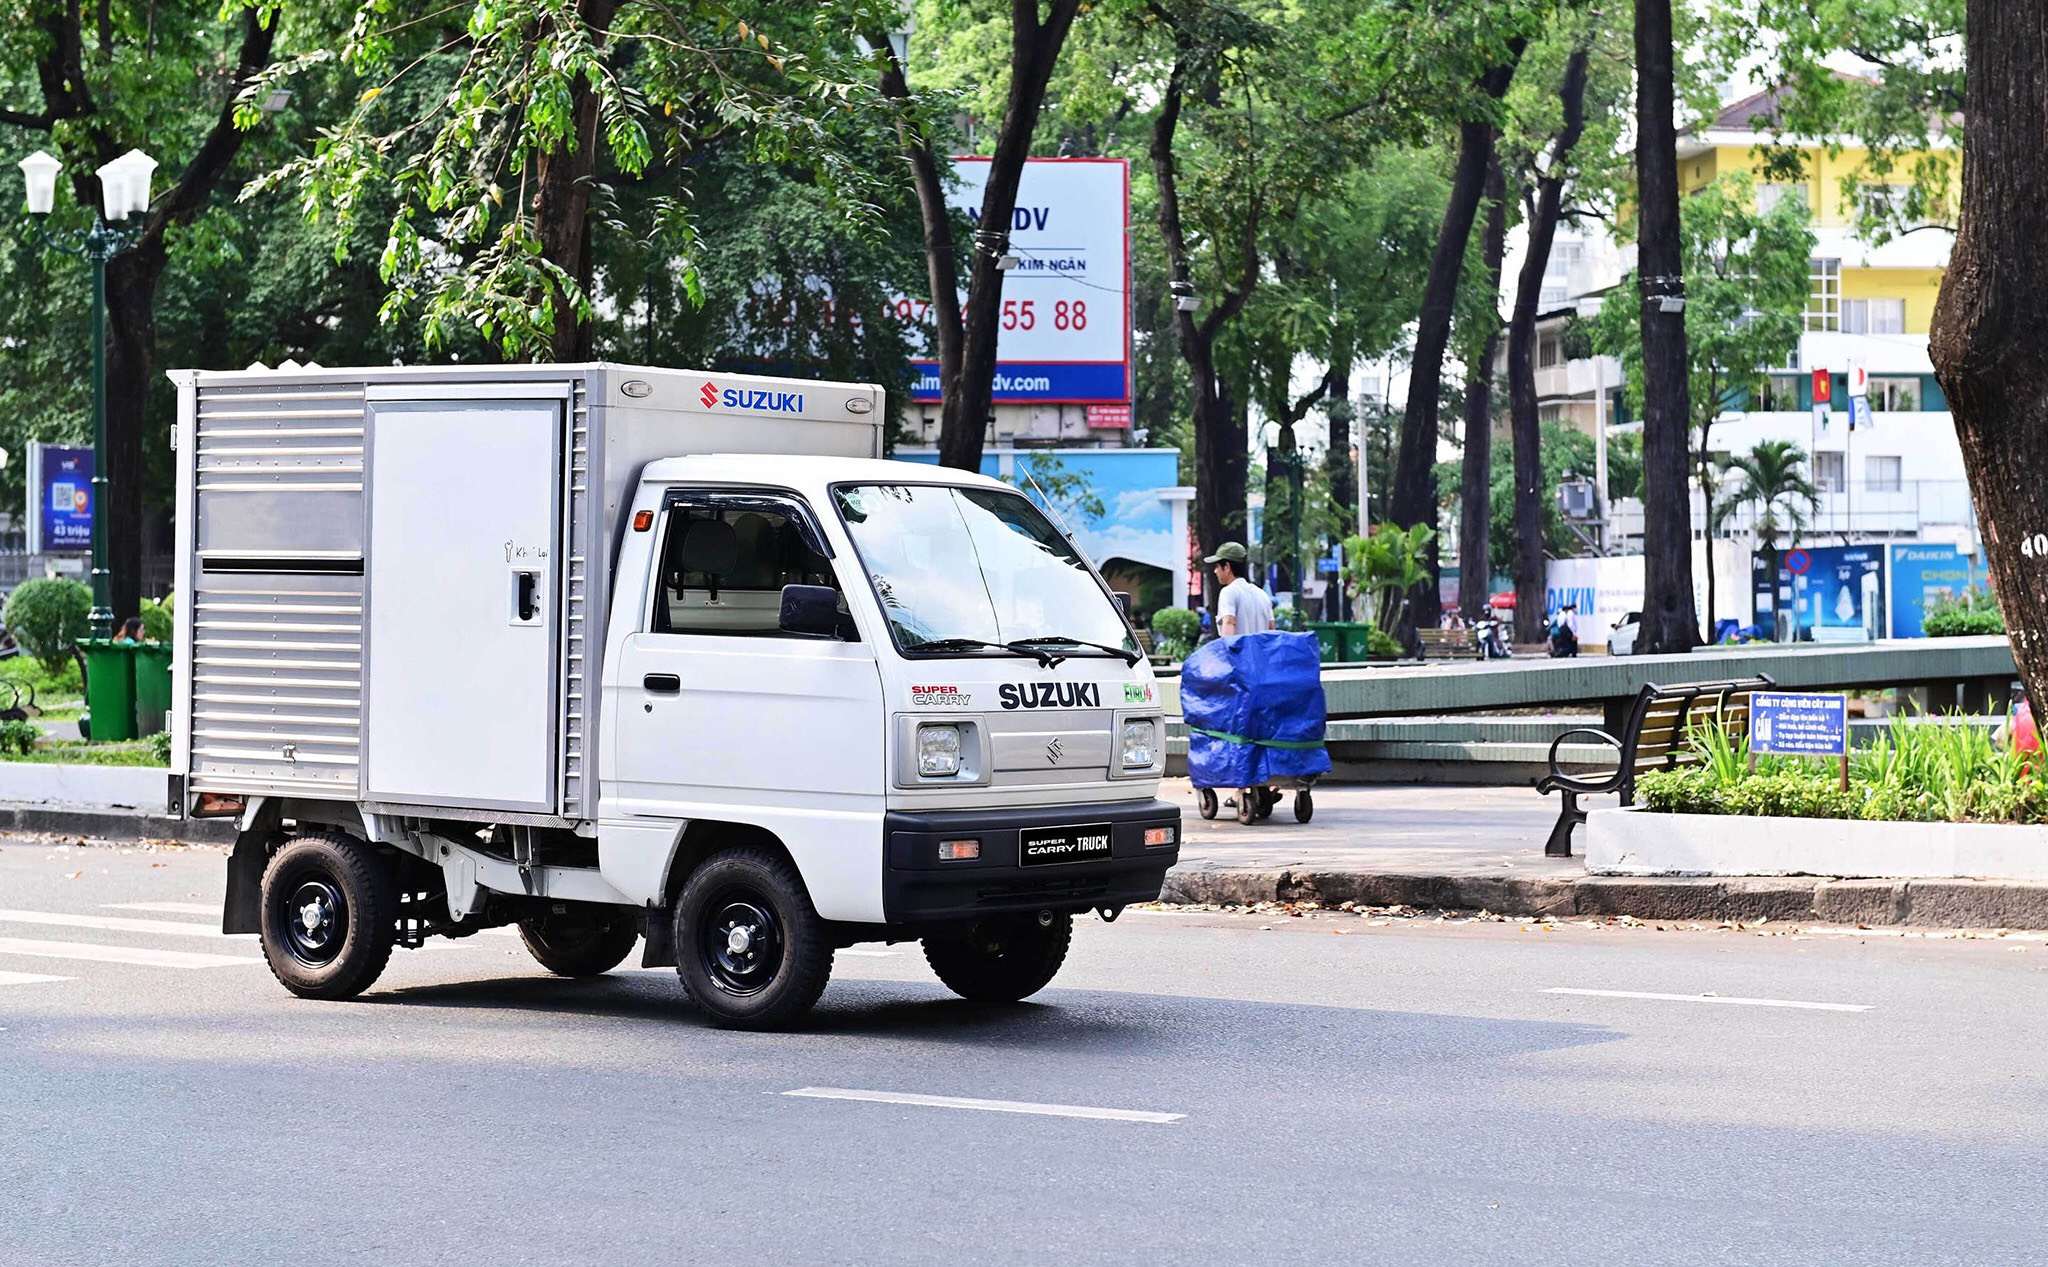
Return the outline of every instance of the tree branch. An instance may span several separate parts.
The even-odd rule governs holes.
[[[249,8],[242,12],[243,35],[236,70],[213,128],[145,224],[144,239],[160,238],[167,225],[185,222],[202,211],[242,145],[246,134],[234,121],[236,101],[241,91],[270,63],[276,31],[276,14],[266,24],[263,9]]]

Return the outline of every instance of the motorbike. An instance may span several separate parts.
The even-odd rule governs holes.
[[[1575,607],[1568,605],[1558,610],[1552,617],[1548,631],[1549,657],[1556,658],[1577,657],[1579,650],[1579,643],[1569,617],[1575,613]]]
[[[1512,652],[1505,638],[1503,621],[1491,618],[1481,618],[1471,622],[1479,647],[1481,659],[1503,659],[1512,658]]]

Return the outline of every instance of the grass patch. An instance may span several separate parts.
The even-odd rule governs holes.
[[[0,682],[20,686],[25,700],[30,687],[34,688],[39,703],[48,700],[76,699],[82,696],[84,687],[80,670],[75,660],[67,661],[57,674],[49,674],[33,657],[23,654],[0,660]],[[0,687],[0,704],[4,704],[7,692]]]
[[[1988,731],[1975,725],[1894,716],[1886,732],[1870,746],[1851,753],[1849,789],[1840,788],[1838,760],[1761,756],[1750,770],[1747,736],[1731,736],[1715,722],[1693,727],[1688,737],[1700,764],[1676,770],[1648,772],[1637,779],[1637,795],[1644,807],[1656,812],[1926,822],[2048,823],[2048,776],[2025,754],[1997,747]]]
[[[9,754],[0,759],[25,763],[168,768],[168,759],[159,753],[160,746],[149,739],[94,743],[79,740],[45,741],[29,754]]]

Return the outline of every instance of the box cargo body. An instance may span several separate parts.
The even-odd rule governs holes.
[[[594,364],[569,366],[254,370],[174,374],[178,397],[176,559],[181,666],[175,686],[173,767],[188,792],[297,796],[356,802],[369,809],[540,824],[585,825],[596,815],[595,743],[612,562],[635,479],[649,460],[691,453],[803,453],[864,459],[881,455],[882,392],[880,388]]]

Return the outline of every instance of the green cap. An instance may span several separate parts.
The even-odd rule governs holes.
[[[1226,561],[1238,564],[1246,562],[1248,556],[1246,548],[1241,542],[1229,541],[1222,544],[1216,553],[1205,558],[1203,562],[1211,564]]]

